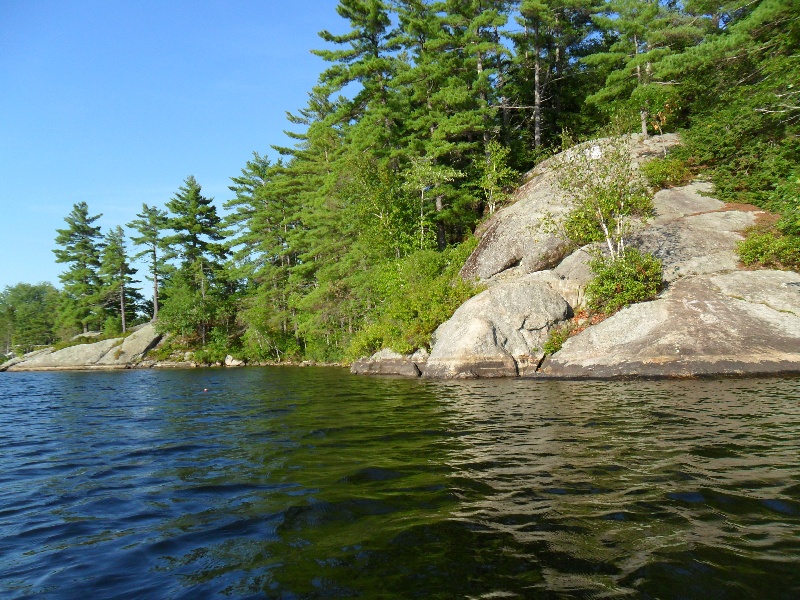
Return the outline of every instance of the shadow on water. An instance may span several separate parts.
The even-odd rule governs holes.
[[[708,598],[793,598],[800,594],[800,458],[800,379],[655,382],[555,382],[510,381],[438,382],[353,377],[339,369],[255,368],[158,372],[8,374],[0,379],[0,441],[5,452],[0,494],[0,591],[10,598],[140,597],[145,598],[261,597],[276,598],[362,597],[367,598]]]

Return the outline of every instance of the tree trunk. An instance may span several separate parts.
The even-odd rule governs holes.
[[[442,251],[446,248],[446,234],[445,227],[443,222],[440,217],[437,221],[437,245],[439,250]],[[436,205],[436,210],[439,214],[443,211],[443,207],[442,196],[440,195],[436,197],[435,207]]]
[[[540,79],[541,66],[540,49],[537,42],[534,48],[535,57],[534,58],[534,147],[538,149],[541,145],[541,103],[542,99],[541,88],[541,77]],[[538,29],[534,34],[538,37]]]
[[[641,130],[642,134],[645,139],[649,138],[647,127],[648,112],[646,107],[641,107],[640,110]],[[637,85],[642,86],[644,83],[644,79],[642,74],[641,65],[636,65],[637,79]],[[634,36],[635,55],[639,55],[638,37]]]
[[[126,326],[125,303],[125,292],[124,279],[121,283],[120,294],[121,323],[122,329],[122,333],[126,333]],[[121,272],[121,276],[125,277],[124,276]]]
[[[159,306],[158,303],[158,276],[156,271],[154,271],[153,284],[154,285],[153,292],[153,313],[152,322],[157,320]]]

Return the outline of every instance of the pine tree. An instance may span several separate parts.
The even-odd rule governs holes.
[[[149,279],[153,282],[153,300],[152,321],[157,320],[159,308],[159,292],[160,280],[163,276],[167,267],[166,260],[167,248],[164,235],[169,223],[166,212],[143,203],[141,213],[136,214],[137,218],[126,225],[138,231],[139,236],[130,236],[133,243],[138,246],[145,246],[142,250],[133,256],[134,261],[145,256],[148,262]]]
[[[395,135],[394,129],[397,121],[389,85],[396,69],[395,47],[390,29],[391,21],[386,3],[380,0],[340,0],[336,10],[338,14],[349,22],[351,31],[343,35],[334,35],[325,29],[319,35],[324,41],[346,47],[333,50],[328,49],[314,50],[314,54],[333,64],[320,75],[319,90],[329,97],[340,92],[347,84],[356,83],[361,87],[350,101],[342,98],[333,117],[343,123],[356,122],[358,131],[350,139],[357,149],[369,148],[371,153],[386,155],[390,152]]]
[[[227,253],[223,244],[218,243],[225,237],[221,219],[218,215],[212,199],[201,195],[201,188],[193,176],[189,176],[176,194],[166,205],[172,214],[168,217],[168,223],[174,234],[164,239],[181,260],[179,270],[170,280],[164,290],[166,297],[161,308],[162,325],[166,328],[176,327],[185,334],[188,322],[199,337],[202,345],[206,344],[209,334],[216,324],[219,316],[227,323],[229,311],[224,305],[231,297],[235,286],[224,271],[221,261]]]
[[[233,185],[228,188],[235,193],[235,198],[225,204],[225,208],[233,211],[225,218],[225,225],[234,231],[234,236],[229,241],[236,276],[246,282],[246,292],[238,312],[239,318],[247,328],[245,343],[248,352],[260,359],[273,358],[280,360],[287,354],[296,355],[299,347],[295,334],[289,300],[292,288],[289,280],[292,268],[298,263],[297,250],[293,245],[292,235],[299,226],[298,207],[293,203],[299,182],[288,173],[282,160],[273,165],[269,159],[254,152],[253,159],[248,161],[240,176],[232,178]]]
[[[620,102],[638,111],[641,134],[647,138],[649,120],[654,113],[665,109],[670,102],[674,103],[675,92],[672,88],[674,82],[657,77],[658,63],[668,56],[700,42],[702,38],[702,28],[696,20],[688,19],[677,9],[667,4],[663,5],[656,0],[612,0],[606,4],[605,12],[594,17],[597,23],[614,41],[606,52],[595,53],[585,59],[585,63],[600,69],[601,73],[608,73],[604,87],[587,100],[597,105],[615,106],[615,102]]]
[[[509,71],[507,92],[516,102],[514,114],[506,118],[513,128],[519,121],[531,132],[534,149],[553,143],[562,128],[569,128],[574,117],[567,116],[566,111],[580,112],[581,91],[586,86],[584,74],[577,60],[587,49],[592,31],[591,14],[596,11],[598,0],[524,0],[519,3],[519,13],[515,19],[523,30],[509,35],[514,42],[515,54]],[[575,94],[579,99],[577,103],[573,99]]]
[[[100,227],[92,224],[103,215],[90,216],[87,202],[81,202],[74,205],[73,209],[65,219],[68,227],[64,229],[58,229],[55,241],[61,248],[54,250],[56,262],[69,264],[69,268],[58,277],[64,286],[64,297],[60,311],[60,319],[65,330],[68,331],[76,326],[80,327],[84,333],[88,332],[90,325],[99,326],[101,315],[101,283],[99,275],[100,257],[102,247]]]
[[[397,78],[397,86],[408,99],[404,146],[409,149],[404,158],[404,169],[413,171],[412,159],[423,159],[432,167],[464,172],[474,164],[476,155],[486,156],[488,144],[499,129],[497,121],[497,94],[493,82],[496,78],[499,61],[505,51],[500,43],[497,31],[507,21],[507,16],[501,9],[506,2],[451,1],[431,4],[411,0],[398,3],[398,17],[403,34],[397,37],[398,43],[409,56],[410,64]],[[478,203],[473,190],[459,180],[451,179],[452,183],[438,186],[436,194],[430,196],[435,211],[433,216],[438,249],[443,250],[449,241],[460,239],[464,231],[473,225],[478,216]],[[412,172],[405,177],[415,178]]]
[[[218,243],[224,236],[220,218],[213,203],[213,198],[204,197],[201,193],[202,189],[193,176],[188,176],[176,194],[166,205],[171,214],[168,219],[168,226],[175,233],[165,238],[165,242],[177,252],[184,266],[192,265],[201,259],[212,262],[224,257],[225,251],[224,246]]]
[[[122,333],[126,332],[129,318],[135,316],[137,304],[142,300],[142,296],[134,286],[132,276],[138,271],[131,267],[126,250],[125,235],[122,227],[118,226],[106,234],[101,255],[101,264],[99,272],[103,286],[103,294],[107,310],[114,319],[119,318]]]
[[[797,4],[791,0],[760,0],[729,11],[727,2],[710,3],[706,9],[712,33],[704,43],[687,48],[681,53],[667,58],[660,66],[659,76],[678,81],[681,103],[689,108],[688,128],[683,137],[694,161],[710,168],[717,192],[722,199],[755,203],[783,213],[797,209],[796,196],[790,192],[791,185],[800,175],[800,91],[796,82],[800,79],[800,62],[797,58],[797,49],[800,45],[800,26]],[[725,29],[712,27],[716,20],[726,24]]]

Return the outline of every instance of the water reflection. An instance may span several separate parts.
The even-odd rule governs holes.
[[[549,382],[515,381],[440,382],[357,378],[336,369],[266,369],[64,374],[11,374],[0,379],[0,442],[6,450],[0,484],[0,591],[14,598],[138,597],[143,598],[253,597],[300,598],[361,596],[366,598],[637,597],[795,598],[800,589],[800,464],[797,441],[800,430],[800,379],[669,382]]]
[[[618,594],[641,593],[678,595],[728,597],[792,597],[799,583],[796,554],[800,546],[800,514],[797,443],[800,426],[800,410],[782,380],[738,380],[732,381],[617,383],[550,382],[533,386],[524,382],[475,385],[446,385],[453,406],[452,427],[463,431],[464,454],[450,458],[454,474],[464,481],[482,483],[481,491],[458,507],[455,517],[512,535],[517,545],[545,568],[539,589],[567,593]]]

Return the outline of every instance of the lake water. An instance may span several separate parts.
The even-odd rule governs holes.
[[[336,368],[251,368],[238,370],[132,371],[100,373],[8,373],[0,375],[0,598],[330,598],[800,598],[800,378],[649,382],[425,381],[360,378]]]

